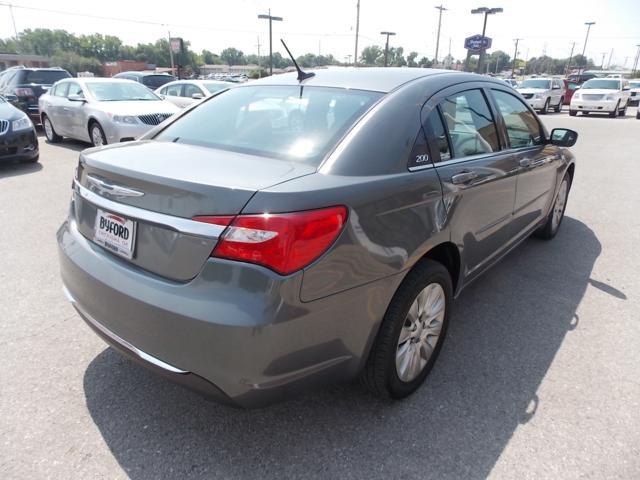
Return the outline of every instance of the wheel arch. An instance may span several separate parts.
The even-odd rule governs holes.
[[[421,260],[428,259],[441,263],[448,271],[451,277],[454,295],[457,295],[459,287],[461,284],[460,278],[461,268],[461,256],[458,248],[452,241],[446,241],[435,246],[428,250],[412,268],[413,269]]]

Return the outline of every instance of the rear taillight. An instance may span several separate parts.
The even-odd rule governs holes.
[[[234,218],[226,216],[194,217],[194,220],[227,226],[210,256],[248,262],[262,265],[284,275],[292,273],[305,267],[321,256],[335,240],[342,230],[347,218],[347,208],[342,206],[321,209],[289,213],[250,215],[239,215]]]
[[[30,88],[16,88],[14,92],[16,96],[21,97],[30,97],[34,96],[34,91]]]

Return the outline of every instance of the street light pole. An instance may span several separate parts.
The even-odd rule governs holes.
[[[385,53],[384,58],[384,66],[387,67],[388,65],[388,61],[389,41],[389,36],[393,36],[397,33],[393,32],[384,31],[379,33],[382,35],[386,35]]]
[[[633,70],[632,71],[633,73],[631,74],[635,75],[636,73],[639,60],[640,56],[640,44],[636,45],[638,48],[637,53],[635,57]],[[626,64],[626,59],[625,61],[625,66]]]
[[[274,74],[273,73],[273,65],[272,42],[272,21],[283,21],[283,17],[272,16],[269,10],[267,15],[262,14],[258,15],[258,19],[269,19],[269,45],[270,67],[270,75]]]
[[[436,45],[434,62],[437,67],[438,61],[439,46],[440,36],[441,26],[442,12],[448,10],[447,8],[443,7],[443,5],[438,6],[434,7],[439,10],[438,24]]]
[[[358,0],[357,3],[357,7],[356,28],[355,41],[354,62],[354,66],[357,66],[358,60],[358,50],[359,30],[360,8],[360,0]]]
[[[484,20],[483,24],[482,37],[485,38],[487,19],[488,15],[490,15],[503,12],[503,8],[493,8],[482,7],[471,10],[471,14],[484,14]],[[486,48],[482,47],[480,52],[478,64],[477,73],[483,73],[483,68],[485,53]]]
[[[565,70],[565,76],[569,75],[568,74],[568,72],[571,67],[571,63],[575,46],[575,42],[573,42],[572,45],[571,51],[567,66]]]
[[[516,38],[515,40],[514,38],[515,44],[514,55],[513,60],[512,73],[511,77],[513,78],[515,76],[516,60],[517,55],[518,51],[518,45],[520,40],[522,40],[522,38]]]
[[[597,22],[585,22],[585,25],[587,25],[587,30],[585,39],[583,47],[582,56],[584,60],[586,67],[587,61],[585,55],[586,47],[590,30],[590,27],[596,23]],[[578,75],[580,75],[581,74],[583,69],[579,66]]]

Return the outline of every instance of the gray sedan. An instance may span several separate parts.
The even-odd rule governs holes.
[[[90,327],[117,350],[163,375],[226,402],[247,407],[263,405],[308,388],[357,377],[376,394],[402,399],[421,386],[442,349],[455,295],[531,234],[550,240],[560,229],[575,169],[574,155],[566,148],[574,145],[578,134],[565,128],[548,132],[519,93],[503,82],[471,74],[423,69],[322,69],[313,75],[282,74],[233,88],[200,103],[131,144],[86,150],[80,154],[69,215],[57,233],[65,294]]]
[[[178,108],[170,102],[164,100],[142,85],[131,80],[102,78],[78,78],[59,81],[45,94],[40,97],[39,104],[41,118],[47,140],[52,143],[59,142],[63,136],[89,142],[96,146],[136,139],[177,112]]]

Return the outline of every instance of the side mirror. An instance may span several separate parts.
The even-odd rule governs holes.
[[[162,98],[160,99],[165,100],[166,98],[167,97],[163,94],[157,94],[159,98]]]
[[[84,97],[77,94],[72,94],[67,97],[69,101],[76,102],[86,102],[86,100]]]
[[[204,98],[204,95],[201,93],[193,93],[191,97],[192,99],[199,100]]]
[[[14,103],[18,102],[18,98],[16,95],[12,94],[5,94],[4,97],[6,101],[10,103]]]
[[[557,146],[568,147],[572,147],[576,142],[578,137],[578,133],[573,130],[569,129],[561,128],[554,128],[551,132],[549,143]]]

